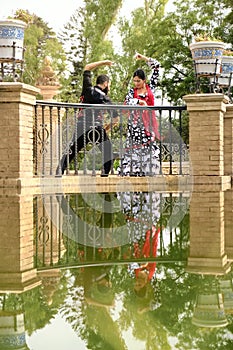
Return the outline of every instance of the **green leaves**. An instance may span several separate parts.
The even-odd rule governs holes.
[[[59,76],[62,87],[61,100],[75,102],[79,99],[82,85],[82,71],[86,63],[106,59],[114,61],[116,65],[110,68],[95,70],[93,79],[101,72],[109,74],[112,81],[110,94],[113,101],[123,103],[125,95],[132,83],[131,78],[135,69],[140,65],[147,71],[147,66],[142,62],[136,62],[133,58],[136,50],[148,56],[156,58],[161,64],[160,84],[164,94],[173,104],[181,101],[183,96],[193,91],[195,83],[194,70],[189,46],[195,37],[204,33],[220,38],[231,46],[233,42],[233,21],[232,0],[175,0],[171,9],[168,0],[145,0],[142,5],[131,13],[130,19],[119,17],[119,11],[123,4],[123,0],[85,0],[83,6],[78,8],[57,38],[49,27],[40,17],[23,10],[18,10],[15,17],[28,23],[28,27],[25,32],[25,63],[24,82],[34,85],[39,76],[42,63],[45,56],[52,56],[53,68]],[[112,29],[112,38],[108,35]]]

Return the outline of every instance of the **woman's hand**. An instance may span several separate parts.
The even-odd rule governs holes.
[[[139,98],[138,103],[140,106],[147,106],[147,102],[144,100],[140,100]]]
[[[136,53],[134,57],[136,60],[143,60],[148,61],[149,59],[149,58],[137,52]]]

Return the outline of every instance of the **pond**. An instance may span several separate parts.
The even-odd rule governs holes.
[[[233,190],[220,190],[165,193],[159,192],[77,193],[34,194],[30,193],[5,193],[0,196],[0,345],[0,349],[28,349],[32,350],[53,349],[59,350],[90,349],[116,350],[173,349],[231,349],[233,344],[232,324],[233,302],[233,278],[231,267],[233,257],[232,218]]]

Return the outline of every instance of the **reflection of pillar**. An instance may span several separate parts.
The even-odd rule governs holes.
[[[228,278],[230,279],[223,279],[219,281],[220,289],[221,292],[223,296],[224,306],[226,313],[232,314],[233,312],[233,283],[232,276],[231,274]]]
[[[38,220],[36,224],[37,229],[36,236],[36,256],[37,266],[52,266],[58,263],[59,259],[61,259],[65,252],[65,249],[63,241],[63,237],[59,229],[59,223],[61,219],[61,209],[55,195],[44,195],[43,198],[39,197],[36,198],[36,212],[37,210],[36,216]]]
[[[61,277],[61,273],[60,269],[49,269],[51,270],[39,271],[38,274],[42,282],[43,290],[43,294],[45,295],[48,305],[51,305],[53,302],[53,297],[55,292],[59,289],[59,285]]]
[[[225,191],[225,198],[224,196],[225,202],[224,208],[225,220],[225,245],[227,256],[229,261],[233,262],[233,189],[232,189]]]
[[[224,191],[208,192],[196,192],[194,191],[192,195],[190,206],[190,250],[188,260],[187,271],[192,272],[206,274],[222,274],[230,269],[225,250],[224,227]]]
[[[24,314],[20,312],[19,312],[0,311],[0,349],[6,350],[10,350],[10,349],[14,350],[16,349],[21,350],[25,350],[29,349],[27,346],[26,342],[25,331],[24,318]]]
[[[27,193],[27,196],[17,195],[1,196],[0,199],[0,278],[0,291],[9,291],[18,293],[35,287],[40,284],[40,283],[37,277],[37,272],[34,268],[33,243],[33,197]]]

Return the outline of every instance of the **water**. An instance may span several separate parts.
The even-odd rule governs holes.
[[[191,192],[164,193],[160,192],[78,193],[36,195],[31,191],[2,194],[0,200],[0,349],[28,349],[32,350],[53,349],[59,350],[88,349],[118,350],[171,349],[232,349],[232,331],[233,291],[231,266],[233,254],[232,224],[233,190],[220,190],[205,191],[195,190]]]

